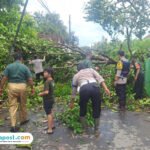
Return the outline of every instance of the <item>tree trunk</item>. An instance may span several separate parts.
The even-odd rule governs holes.
[[[131,35],[132,29],[131,29],[130,33],[128,28],[127,27],[126,30],[127,34],[126,32],[127,36],[127,42],[128,50],[130,54],[131,59],[133,55],[132,56],[131,43]]]

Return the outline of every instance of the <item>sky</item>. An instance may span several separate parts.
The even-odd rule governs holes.
[[[90,0],[45,0],[47,4],[50,11],[53,12],[57,13],[59,14],[61,19],[68,28],[68,25],[69,15],[71,15],[72,29],[72,31],[74,31],[76,36],[78,36],[79,40],[79,45],[82,46],[90,46],[94,43],[100,41],[103,37],[108,38],[110,38],[109,37],[105,31],[100,27],[101,26],[92,22],[86,22],[85,18],[84,20],[85,14],[84,10],[85,4]],[[32,14],[37,11],[44,12],[45,12],[45,10],[40,4],[38,1],[39,0],[29,0],[28,6],[27,7],[27,11]]]

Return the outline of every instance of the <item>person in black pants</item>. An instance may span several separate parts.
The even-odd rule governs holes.
[[[119,60],[117,64],[116,70],[115,81],[114,83],[117,96],[118,96],[119,102],[119,110],[121,111],[125,111],[126,107],[126,91],[127,77],[130,70],[130,62],[125,58],[125,54],[124,51],[120,50],[121,51],[118,51]]]
[[[116,93],[119,98],[119,110],[124,111],[125,110],[126,102],[126,84],[117,84],[115,90],[116,88]]]
[[[87,104],[90,99],[91,99],[92,102],[93,116],[95,123],[95,135],[98,136],[99,136],[99,121],[101,109],[101,103],[100,90],[100,86],[101,84],[107,94],[110,95],[110,92],[105,83],[104,80],[94,69],[90,68],[86,68],[83,63],[82,63],[78,65],[78,73],[74,75],[73,79],[72,88],[73,86],[72,95],[72,100],[70,106],[72,108],[74,104],[74,100],[77,92],[77,89],[79,89],[80,100],[79,104],[80,108],[80,120],[83,127],[86,130],[87,127],[85,122],[86,122],[85,118],[87,110]]]
[[[133,58],[132,59],[132,63],[135,75],[134,78],[134,85],[135,99],[142,99],[143,97],[144,82],[144,74],[140,63],[138,63],[135,57]]]

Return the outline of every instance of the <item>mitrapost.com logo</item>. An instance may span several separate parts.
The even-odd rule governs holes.
[[[31,133],[0,133],[0,144],[31,144],[33,140],[33,137]]]

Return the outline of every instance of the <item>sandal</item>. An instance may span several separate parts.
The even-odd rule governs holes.
[[[55,130],[56,129],[55,125],[53,128],[52,126],[52,130]],[[44,127],[44,130],[48,130],[48,127]]]
[[[51,131],[47,131],[47,134],[53,134],[55,132]]]

